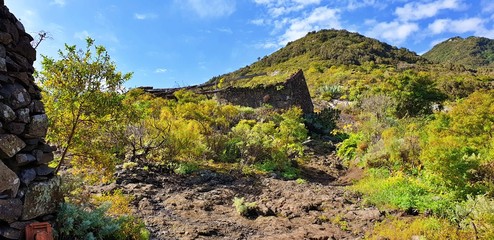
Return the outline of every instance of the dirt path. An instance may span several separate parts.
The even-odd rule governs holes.
[[[171,174],[162,174],[137,168],[130,171],[123,171],[118,174],[116,188],[120,188],[125,192],[135,197],[134,206],[136,214],[144,219],[152,234],[152,239],[362,239],[375,221],[380,221],[383,217],[380,211],[374,208],[362,208],[359,197],[347,191],[340,180],[345,171],[337,162],[330,152],[316,152],[308,153],[312,160],[301,167],[305,182],[287,181],[273,177],[236,177],[205,170],[186,176]],[[243,197],[246,202],[256,202],[255,210],[247,217],[240,216],[232,204],[235,197]]]

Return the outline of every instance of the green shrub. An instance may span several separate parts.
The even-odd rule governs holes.
[[[125,216],[114,218],[107,216],[106,213],[110,206],[109,204],[105,204],[93,210],[87,209],[70,204],[62,204],[56,220],[56,227],[59,239],[91,239],[114,240],[126,239],[133,240],[142,240],[149,239],[149,233],[142,222],[133,217]]]
[[[276,165],[276,170],[282,171],[287,167],[291,166],[289,159],[303,154],[303,147],[302,143],[307,137],[307,132],[300,116],[302,113],[299,108],[295,108],[284,111],[283,114],[273,113],[263,121],[249,120],[241,120],[236,126],[232,128],[231,139],[235,139],[236,145],[240,153],[242,161],[247,164],[261,164],[266,163],[266,167],[272,163]]]
[[[305,184],[308,183],[306,182],[308,181],[302,178],[298,178],[294,181],[298,184],[302,184],[300,185]]]
[[[337,153],[338,156],[348,162],[349,161],[353,160],[356,156],[358,151],[358,144],[362,141],[363,137],[362,134],[350,134],[350,136],[341,143],[338,148]]]
[[[336,127],[336,124],[338,120],[340,112],[338,109],[330,108],[326,108],[321,111],[317,113],[307,114],[304,117],[305,124],[311,133],[326,135],[330,134]]]
[[[452,240],[475,239],[473,231],[459,230],[450,222],[444,219],[433,217],[403,218],[399,218],[392,217],[376,224],[372,233],[367,239],[387,239],[391,240],[412,239],[416,239],[413,237],[418,237],[418,239],[448,239]]]
[[[494,239],[494,200],[491,199],[485,196],[480,195],[475,197],[468,197],[468,200],[460,204],[458,204],[454,210],[453,219],[457,224],[460,228],[476,233],[476,239]]]
[[[340,85],[324,85],[318,89],[318,92],[321,98],[326,100],[337,99],[341,97],[343,95],[344,91],[342,86]]]
[[[300,170],[297,168],[290,166],[283,169],[282,175],[284,179],[292,180],[297,178],[299,175]]]
[[[240,216],[248,217],[256,214],[257,207],[257,203],[255,202],[245,202],[245,201],[244,197],[240,198],[236,197],[233,200],[233,205],[235,208],[238,214],[242,215]]]
[[[196,164],[192,162],[183,162],[179,163],[177,168],[173,169],[176,174],[182,175],[186,175],[194,172],[198,170],[199,168],[200,167]]]
[[[416,177],[411,177],[401,172],[394,172],[393,174],[387,169],[382,168],[378,169],[368,169],[366,177],[350,188],[363,194],[366,202],[373,205],[380,207],[395,209],[400,209],[405,211],[418,212],[432,212],[438,215],[443,216],[447,215],[449,210],[455,205],[454,194],[441,192],[441,189],[437,189],[428,182]]]

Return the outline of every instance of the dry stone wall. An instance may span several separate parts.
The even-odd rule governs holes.
[[[0,0],[0,239],[22,239],[25,226],[33,222],[51,220],[58,205],[61,200],[60,187],[60,179],[54,175],[54,170],[47,165],[53,158],[53,148],[45,143],[45,138],[48,126],[48,119],[41,101],[41,90],[35,85],[33,75],[34,70],[33,63],[36,59],[36,51],[31,45],[32,37],[26,33],[23,26],[5,5],[3,0]]]
[[[265,104],[269,104],[275,108],[287,109],[293,106],[298,106],[302,109],[304,113],[312,113],[314,109],[313,105],[303,72],[304,71],[300,70],[294,74],[284,82],[279,83],[275,85],[264,86],[260,86],[253,88],[244,88],[232,87],[216,93],[217,98],[238,105],[253,107],[259,107]]]
[[[174,99],[174,93],[179,90],[184,89],[188,90],[211,97],[214,96],[222,102],[231,103],[237,105],[246,106],[256,108],[268,104],[276,108],[286,109],[295,106],[299,106],[304,113],[313,113],[314,108],[307,85],[305,77],[301,69],[285,81],[274,85],[270,85],[266,86],[262,85],[251,88],[232,87],[221,89],[215,89],[211,90],[211,87],[216,87],[216,84],[211,84],[199,85],[182,88],[155,89],[152,87],[140,87],[146,92],[153,94],[154,96],[169,99]]]

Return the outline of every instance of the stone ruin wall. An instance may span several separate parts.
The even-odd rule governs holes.
[[[170,99],[174,99],[173,93],[182,89],[186,89],[210,97],[214,96],[221,102],[231,103],[237,105],[246,106],[256,108],[268,104],[279,109],[286,109],[295,106],[299,106],[304,113],[313,113],[314,109],[313,105],[302,69],[283,82],[273,85],[266,86],[262,85],[252,88],[229,87],[224,89],[209,90],[209,88],[217,86],[214,84],[210,84],[193,86],[182,88],[156,89],[149,87],[140,87],[146,92],[153,94],[155,96]]]
[[[303,72],[304,71],[300,70],[284,82],[268,86],[259,86],[255,88],[228,88],[215,94],[217,98],[237,105],[247,106],[256,108],[268,103],[275,108],[287,109],[293,106],[299,106],[304,113],[312,113],[314,109],[313,105]]]
[[[23,26],[4,4],[4,0],[0,0],[0,239],[22,239],[24,235],[23,231],[28,224],[40,221],[51,221],[61,199],[60,188],[60,179],[54,176],[54,170],[47,165],[53,158],[53,149],[44,140],[48,126],[48,119],[41,101],[41,90],[36,86],[32,75],[34,71],[33,63],[36,59],[36,51],[30,44],[33,39],[30,35],[26,33]]]

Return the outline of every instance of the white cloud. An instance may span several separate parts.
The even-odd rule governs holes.
[[[475,17],[476,18],[470,18],[457,20],[447,19],[438,19],[436,20],[428,26],[429,31],[434,34],[439,34],[445,32],[457,33],[476,32],[480,32],[483,28],[483,20]]]
[[[338,14],[339,10],[335,9],[331,9],[326,7],[318,7],[311,12],[306,18],[297,18],[289,21],[289,27],[285,32],[279,39],[279,45],[282,46],[290,42],[305,36],[308,32],[316,30],[333,28],[337,29],[341,27]]]
[[[253,19],[255,20],[251,20],[250,23],[255,25],[260,26],[267,25],[269,21],[266,19]]]
[[[134,16],[135,19],[140,20],[154,19],[158,17],[158,15],[151,13],[143,14],[145,13],[135,13]]]
[[[65,0],[53,0],[53,1],[49,3],[52,5],[57,5],[62,7],[63,6],[67,3],[66,2]]]
[[[408,3],[401,7],[396,8],[395,13],[402,21],[417,20],[433,17],[441,10],[456,10],[461,8],[462,6],[461,0],[439,0],[428,3],[416,2]]]
[[[321,3],[321,0],[254,0],[255,3],[259,5],[263,5],[267,7],[269,12],[271,16],[276,18],[277,17],[291,13],[300,11],[306,8],[311,5],[317,5]]]
[[[79,40],[84,40],[88,37],[90,36],[89,32],[86,30],[83,31],[74,33],[74,38],[81,39]]]
[[[387,6],[385,1],[371,0],[348,0],[348,3],[346,7],[349,10],[353,10],[365,7],[373,7],[382,9]]]
[[[217,31],[220,32],[229,34],[233,34],[233,31],[229,28],[217,28]]]
[[[164,73],[168,71],[166,68],[157,68],[155,71],[155,73]]]
[[[254,45],[255,48],[262,49],[271,49],[280,47],[281,46],[277,43],[275,42],[267,42],[263,43],[259,43]]]
[[[365,34],[373,38],[383,39],[392,43],[397,44],[401,43],[404,41],[415,32],[419,30],[418,24],[414,23],[404,23],[396,21],[388,22],[384,22],[376,23],[372,21],[365,22],[370,25],[375,25]]]
[[[228,16],[234,13],[236,9],[236,4],[235,0],[187,0],[186,3],[189,8],[193,11],[200,17],[202,18],[219,17]]]
[[[481,3],[482,12],[487,12],[489,13],[494,12],[494,2],[491,0],[482,0]]]

